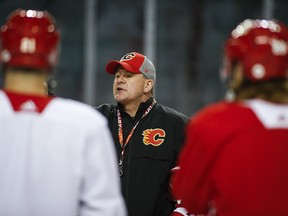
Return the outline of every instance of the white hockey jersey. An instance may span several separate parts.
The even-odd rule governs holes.
[[[125,205],[121,193],[115,152],[113,142],[105,118],[90,106],[76,101],[56,97],[50,98],[35,96],[20,95],[0,90],[0,216],[104,216],[122,216],[126,215]]]

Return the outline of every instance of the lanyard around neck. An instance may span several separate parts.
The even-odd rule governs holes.
[[[124,166],[121,164],[123,164],[125,148],[129,142],[135,130],[139,123],[152,109],[156,102],[155,99],[153,101],[143,114],[142,116],[137,122],[131,130],[126,139],[124,143],[123,132],[123,123],[121,113],[119,109],[117,109],[117,113],[118,129],[118,136],[119,142],[122,148],[122,149],[119,162],[119,166]]]

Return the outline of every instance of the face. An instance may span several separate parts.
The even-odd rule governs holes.
[[[151,84],[151,80],[147,79],[141,74],[130,73],[121,66],[119,66],[116,71],[113,86],[113,92],[114,98],[115,100],[123,105],[126,105],[130,103],[137,103],[142,102],[142,99],[149,89],[149,85]]]

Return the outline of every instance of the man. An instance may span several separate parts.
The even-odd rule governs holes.
[[[187,130],[187,140],[179,159],[180,170],[173,179],[174,194],[177,198],[182,200],[182,204],[190,213],[207,213],[211,215],[232,216],[250,216],[288,215],[287,197],[288,191],[288,175],[287,171],[288,163],[288,89],[287,85],[288,59],[288,28],[278,21],[264,20],[245,20],[236,27],[225,44],[223,77],[226,78],[230,92],[229,100],[217,103],[206,108],[192,118]]]
[[[0,207],[0,215],[11,216],[70,216],[74,215],[89,216],[106,216],[125,215],[125,205],[121,193],[113,141],[105,118],[99,113],[87,105],[71,100],[48,96],[46,82],[49,75],[56,64],[58,47],[60,35],[52,16],[47,11],[23,10],[15,10],[7,19],[6,24],[1,27],[1,59],[4,71],[4,89],[0,90]]]
[[[186,116],[172,109],[159,104],[153,96],[153,90],[156,80],[156,71],[152,62],[145,56],[136,52],[132,52],[123,56],[120,61],[113,60],[107,64],[106,71],[115,76],[113,86],[113,92],[117,105],[102,104],[98,109],[107,117],[117,150],[119,162],[119,173],[122,185],[122,191],[126,201],[129,216],[166,216],[170,215],[174,208],[174,204],[169,194],[169,180],[170,170],[174,167],[176,158],[184,140],[184,128],[188,119]]]

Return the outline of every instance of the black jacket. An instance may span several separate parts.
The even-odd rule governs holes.
[[[188,120],[186,116],[172,109],[156,103],[148,114],[141,120],[142,115],[153,101],[151,97],[147,102],[140,105],[136,115],[132,118],[122,110],[121,105],[116,106],[105,104],[96,108],[107,117],[116,147],[119,160],[122,149],[119,142],[118,133],[117,108],[121,113],[123,125],[123,131],[124,143],[133,126],[141,119],[140,121],[125,149],[124,157],[123,176],[121,176],[122,190],[127,205],[129,216],[169,216],[172,212],[174,208],[174,204],[169,196],[168,189],[170,171],[175,165],[176,159],[184,140],[185,126]]]

